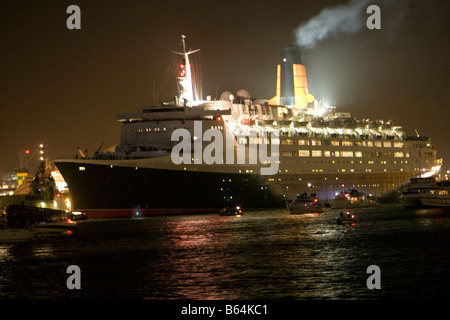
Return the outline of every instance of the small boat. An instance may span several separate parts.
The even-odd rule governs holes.
[[[69,213],[67,217],[72,221],[78,221],[87,220],[87,214],[83,212],[75,211],[73,211]]]
[[[237,207],[233,209],[228,207],[223,209],[220,212],[219,210],[219,215],[222,216],[239,216],[243,215],[242,210],[238,205]]]
[[[354,224],[358,221],[357,220],[354,214],[350,214],[350,212],[348,212],[345,214],[343,214],[342,211],[339,218],[337,218],[337,223],[340,224]]]
[[[432,207],[437,208],[450,208],[450,183],[447,181],[437,181],[436,178],[414,178],[410,180],[413,187],[402,193],[401,200],[406,208],[428,208]]]
[[[0,243],[11,242],[24,242],[29,240],[33,237],[33,233],[31,230],[25,229],[7,228],[3,228],[5,229],[0,229]]]
[[[370,195],[369,196],[365,194],[354,189],[349,189],[348,191],[339,193],[335,198],[328,201],[329,206],[334,209],[347,209],[361,207],[366,207],[376,205],[376,201],[374,197]]]
[[[39,233],[60,232],[71,231],[76,230],[78,227],[76,222],[72,221],[69,219],[65,220],[67,221],[46,222],[38,223],[33,225],[33,228]]]
[[[323,208],[321,203],[314,193],[309,196],[308,196],[306,192],[301,195],[297,196],[297,198],[292,201],[288,206],[289,211],[290,210],[291,214],[312,213],[321,213],[323,212]]]
[[[402,203],[405,208],[421,208],[424,206],[420,200],[429,196],[431,191],[437,187],[436,183],[436,179],[433,177],[419,178],[415,178],[411,178],[410,180],[408,189],[401,194],[400,199]]]

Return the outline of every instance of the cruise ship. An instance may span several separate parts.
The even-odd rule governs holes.
[[[321,199],[331,199],[343,191],[351,188],[373,196],[380,196],[405,184],[412,177],[437,174],[441,160],[436,158],[436,151],[428,137],[407,134],[403,128],[389,121],[363,119],[357,120],[348,112],[337,112],[336,108],[324,105],[309,92],[305,68],[302,62],[300,47],[295,45],[281,46],[280,62],[276,66],[277,84],[271,99],[255,99],[244,89],[233,94],[226,92],[218,99],[202,99],[196,92],[192,74],[195,67],[188,58],[198,50],[186,50],[186,37],[182,35],[177,70],[178,92],[173,101],[142,108],[134,112],[118,115],[117,120],[121,122],[121,141],[113,149],[97,152],[91,157],[82,155],[72,159],[58,159],[55,163],[68,185],[72,198],[73,210],[85,212],[89,218],[112,217],[140,217],[154,215],[214,213],[225,207],[240,206],[245,210],[283,207],[302,193],[314,193]]]

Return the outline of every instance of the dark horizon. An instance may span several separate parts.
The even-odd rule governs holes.
[[[46,144],[49,158],[71,158],[77,151],[77,146],[92,153],[102,144],[106,148],[120,142],[120,124],[115,118],[117,114],[131,112],[154,103],[153,86],[158,90],[173,58],[172,50],[179,50],[180,34],[186,34],[188,48],[201,50],[194,59],[202,78],[203,95],[220,96],[221,92],[247,89],[252,97],[269,99],[276,95],[276,69],[282,45],[296,44],[295,30],[328,7],[332,8],[350,1],[280,1],[274,2],[248,1],[192,1],[187,9],[182,1],[165,2],[157,1],[83,1],[0,2],[0,20],[2,49],[0,63],[0,101],[2,120],[0,135],[0,172],[5,173],[19,168],[19,159],[26,149],[37,150],[40,143]],[[443,0],[429,1],[408,0],[396,1],[397,6],[378,0],[370,2],[381,7],[381,30],[369,30],[364,26],[356,32],[331,34],[311,48],[302,48],[302,60],[308,76],[309,90],[317,99],[336,106],[339,112],[351,112],[354,117],[389,120],[406,128],[409,133],[430,136],[439,156],[444,159],[444,168],[449,168],[450,150],[447,140],[450,135],[447,79],[449,68],[449,3]],[[66,8],[73,3],[81,7],[81,30],[68,30]],[[157,102],[171,100],[176,93],[176,84],[169,81],[159,93]],[[29,167],[30,172],[34,173],[35,168]]]

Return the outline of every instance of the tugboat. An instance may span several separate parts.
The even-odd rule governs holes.
[[[54,179],[51,173],[51,165],[49,160],[42,157],[39,166],[34,178],[32,176],[25,180],[25,182],[16,189],[13,195],[6,197],[1,200],[1,205],[7,221],[6,228],[27,228],[42,227],[46,224],[46,228],[57,227],[58,229],[70,226],[69,230],[75,228],[76,224],[72,223],[68,223],[71,216],[71,210],[70,206],[59,192]]]
[[[321,203],[317,197],[316,199],[316,194],[314,193],[309,196],[308,196],[306,192],[301,195],[297,196],[297,198],[292,201],[288,206],[289,211],[290,210],[291,214],[312,213],[321,213],[323,212],[323,208]]]

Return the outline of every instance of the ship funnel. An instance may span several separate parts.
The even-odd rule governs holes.
[[[294,64],[302,65],[300,48],[297,46],[281,46],[281,58],[280,65],[281,69],[280,80],[280,105],[295,105],[294,78]]]
[[[277,95],[273,98],[269,100],[269,104],[276,105],[294,106],[298,108],[306,108],[309,103],[314,103],[314,97],[308,92],[308,88],[305,68],[302,63],[300,46],[295,45],[287,45],[281,47],[280,62],[277,67]]]

